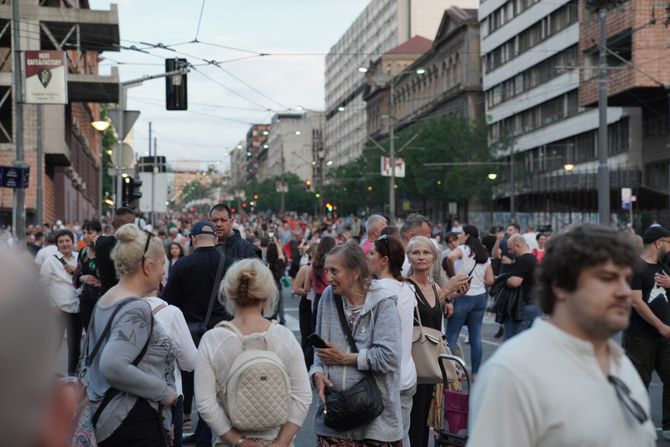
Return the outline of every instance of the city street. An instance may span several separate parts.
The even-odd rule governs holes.
[[[482,336],[483,340],[483,348],[484,362],[493,354],[500,344],[500,340],[494,338],[498,325],[491,320],[485,317]],[[311,447],[315,445],[316,437],[312,427],[315,405],[314,403],[318,397],[314,393],[313,398],[313,404],[302,428],[298,434],[295,443],[295,447]],[[286,326],[292,330],[296,337],[299,337],[298,311],[298,298],[292,297],[289,290],[285,288],[284,292],[286,319]],[[655,376],[650,388],[652,411],[652,416],[655,426],[660,430],[661,410],[661,404],[662,386],[657,376]],[[59,371],[65,371],[66,367],[66,358],[64,349],[62,349],[58,359],[59,363],[58,367]],[[466,363],[469,363],[469,345],[463,343],[463,335],[461,335],[461,345],[464,350]],[[670,447],[670,441],[659,439],[656,445]],[[660,432],[659,430],[658,435],[660,439]]]

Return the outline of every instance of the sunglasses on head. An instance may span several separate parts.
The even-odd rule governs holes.
[[[144,264],[150,243],[151,240],[154,235],[153,233],[145,230],[143,230],[147,237],[142,257],[141,263],[142,267]]]

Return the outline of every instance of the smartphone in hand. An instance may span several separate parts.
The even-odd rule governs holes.
[[[315,333],[314,333],[310,335],[309,335],[306,340],[309,344],[316,348],[321,349],[327,348],[327,346],[325,342],[320,336]]]

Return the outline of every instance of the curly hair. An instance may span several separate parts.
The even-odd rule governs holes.
[[[616,266],[629,267],[635,269],[640,261],[637,250],[629,239],[624,235],[610,228],[599,225],[581,225],[566,233],[551,238],[546,245],[544,258],[537,268],[536,275],[536,291],[542,310],[547,314],[553,313],[556,297],[553,291],[553,287],[558,287],[570,292],[576,289],[580,273],[586,268],[603,264],[612,261]]]

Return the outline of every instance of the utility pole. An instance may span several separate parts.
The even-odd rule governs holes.
[[[514,140],[512,137],[510,145],[510,222],[516,222],[516,217],[515,213],[516,205],[516,188],[515,175],[514,144]]]
[[[15,139],[15,145],[16,159],[13,164],[18,167],[25,167],[23,140],[23,105],[22,82],[22,74],[20,50],[20,31],[19,0],[12,1],[12,35],[13,51],[14,95]],[[25,241],[25,222],[26,218],[25,205],[25,189],[21,187],[13,188],[13,201],[12,230],[17,241],[21,242]]]
[[[151,189],[151,195],[152,225],[155,226],[157,225],[157,218],[155,198],[155,176],[158,169],[157,152],[157,137],[154,137],[153,144],[153,160],[152,164]]]
[[[285,194],[286,188],[284,172],[285,170],[285,162],[283,146],[283,141],[280,145],[280,150],[281,150],[280,154],[281,158],[280,163],[281,169],[281,173],[280,177],[281,181],[280,207],[280,215],[283,216],[285,211]]]
[[[389,127],[389,140],[390,138],[389,156],[391,171],[391,175],[389,178],[389,213],[390,223],[394,224],[396,220],[395,186],[395,139],[394,135],[395,119],[394,111],[395,103],[394,97],[395,87],[395,82],[392,78],[390,84],[390,94]]]
[[[607,84],[606,61],[607,50],[606,49],[607,40],[606,29],[606,18],[607,12],[606,5],[601,5],[598,10],[599,18],[599,78],[598,99],[599,119],[598,142],[598,201],[599,223],[603,225],[610,225],[610,200],[609,175],[607,161],[608,155],[607,132]]]
[[[154,188],[154,176],[153,169],[155,164],[152,160],[152,188],[151,193],[152,195],[150,220],[153,226],[154,222],[153,216],[154,214],[154,202],[153,195],[154,191],[153,186]],[[152,149],[152,122],[149,122],[148,145],[148,154],[151,158],[153,154]]]
[[[37,179],[36,198],[36,223],[40,226],[43,222],[43,105],[39,103],[36,107],[37,111],[37,119],[36,158],[36,175]]]

